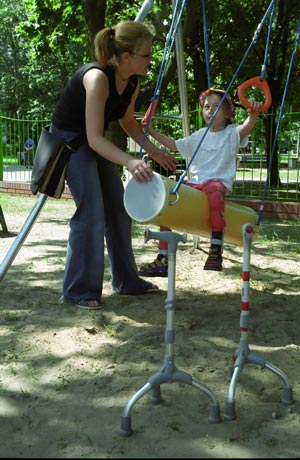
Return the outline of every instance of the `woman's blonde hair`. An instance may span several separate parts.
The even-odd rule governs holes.
[[[153,40],[155,33],[154,27],[151,25],[130,21],[123,21],[112,27],[107,27],[101,30],[96,34],[95,41],[95,56],[99,63],[105,66],[115,59],[118,59],[123,52],[133,53],[138,51],[145,40]]]

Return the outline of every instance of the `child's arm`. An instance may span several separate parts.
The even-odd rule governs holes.
[[[168,149],[172,151],[177,151],[176,145],[174,139],[156,131],[153,127],[152,123],[150,121],[148,129],[148,133],[161,144]]]
[[[254,101],[253,103],[252,101],[252,107],[248,109],[248,116],[242,125],[239,126],[240,142],[242,142],[245,137],[249,134],[255,125],[256,123],[257,118],[259,115],[259,109],[262,104],[262,103]]]

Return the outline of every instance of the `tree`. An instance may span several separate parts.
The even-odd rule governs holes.
[[[78,66],[94,57],[93,44],[95,35],[103,26],[115,24],[123,19],[134,19],[143,2],[94,0],[84,0],[80,3],[69,0],[15,0],[0,7],[1,31],[1,108],[17,113],[27,112],[51,114],[58,95],[67,80]],[[182,22],[188,97],[191,115],[196,107],[199,92],[207,88],[208,84],[226,88],[237,70],[258,26],[271,3],[267,0],[230,0],[222,1],[208,0],[204,3],[186,0]],[[268,50],[266,76],[273,98],[272,105],[265,120],[266,151],[269,157],[275,125],[287,75],[288,64],[293,49],[297,23],[299,19],[299,0],[277,0]],[[157,32],[153,48],[153,61],[148,79],[141,79],[141,91],[137,102],[137,110],[146,111],[153,94],[163,55],[164,46],[171,22],[173,10],[173,1],[157,0],[145,19],[155,25]],[[260,74],[265,55],[268,26],[267,21],[261,31],[258,38],[240,69],[230,91],[231,95],[235,100],[238,87],[243,81]],[[161,89],[158,111],[180,114],[176,58],[173,52]],[[298,83],[300,75],[299,66],[295,66],[286,99],[286,107],[299,105]],[[277,185],[279,174],[276,150],[272,167],[271,183]],[[207,34],[203,34],[204,6],[207,25]],[[209,47],[208,57],[205,52],[205,39]]]
[[[20,89],[23,78],[22,68],[26,62],[26,52],[22,51],[26,49],[27,42],[20,37],[16,29],[17,22],[25,18],[25,12],[24,7],[21,2],[9,3],[2,2],[0,9],[1,26],[0,37],[0,64],[1,74],[0,78],[1,84],[1,107],[4,111],[15,113],[21,104],[24,97],[24,93]]]
[[[1,109],[18,115],[27,114],[38,116],[50,116],[61,88],[61,84],[66,82],[68,76],[87,58],[86,32],[81,5],[74,9],[73,2],[63,2],[51,0],[45,6],[45,2],[32,0],[14,0],[14,2],[8,2],[0,8],[0,18],[3,26],[0,32],[2,53],[1,54],[1,68],[6,70],[2,72],[1,83]]]

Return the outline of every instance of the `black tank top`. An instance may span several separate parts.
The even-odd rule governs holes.
[[[138,82],[137,76],[130,77],[127,86],[121,95],[118,94],[115,84],[115,70],[111,67],[103,67],[96,61],[84,65],[76,71],[74,75],[69,80],[61,94],[53,115],[52,120],[53,125],[60,129],[84,133],[86,132],[85,120],[86,94],[83,84],[83,78],[86,72],[93,68],[101,69],[107,76],[109,83],[109,96],[106,102],[105,111],[104,129],[106,130],[110,121],[117,120],[123,117],[130,102]]]

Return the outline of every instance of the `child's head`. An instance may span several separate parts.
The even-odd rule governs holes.
[[[199,96],[199,102],[202,109],[201,114],[205,121],[207,123],[217,108],[219,104],[225,93],[226,92],[220,89],[210,88],[205,91],[201,92]],[[231,118],[234,113],[234,106],[228,93],[226,96],[221,107],[220,108],[216,117],[219,115],[219,117],[222,116],[225,118],[225,126],[232,123]]]

